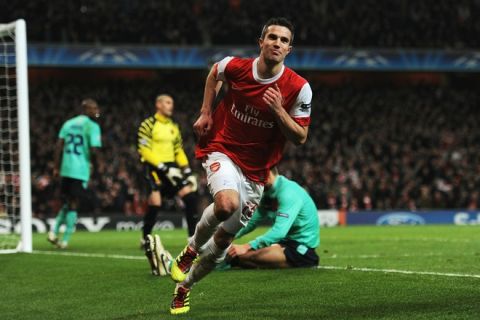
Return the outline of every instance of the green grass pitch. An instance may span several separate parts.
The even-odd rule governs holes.
[[[138,248],[140,232],[106,232],[96,233],[78,232],[73,235],[69,250],[55,251],[46,240],[46,234],[34,234],[34,254],[0,254],[0,319],[208,319],[458,319],[480,319],[480,227],[432,226],[408,227],[340,227],[321,230],[321,245],[318,251],[324,269],[280,270],[235,270],[214,272],[194,287],[191,294],[191,311],[185,315],[173,316],[168,313],[174,285],[170,279],[150,276],[147,264]],[[186,243],[185,230],[160,231],[164,246],[176,255]],[[266,229],[256,230],[253,236]]]

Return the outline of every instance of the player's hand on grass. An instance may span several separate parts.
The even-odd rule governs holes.
[[[277,84],[276,83],[274,87],[269,87],[265,92],[263,96],[263,101],[269,106],[271,111],[275,113],[279,111],[283,108],[283,97],[279,88]]]
[[[247,243],[246,244],[240,245],[231,245],[229,249],[228,250],[228,255],[232,258],[237,257],[235,256],[240,256],[246,253],[250,250],[251,250],[251,246]]]
[[[200,116],[194,124],[193,127],[194,131],[198,137],[201,137],[207,134],[211,130],[213,123],[213,121],[212,116],[210,112],[202,112]]]

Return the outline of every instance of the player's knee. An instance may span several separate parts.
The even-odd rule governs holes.
[[[239,207],[239,202],[238,198],[228,194],[224,194],[218,193],[215,198],[215,215],[219,221],[224,221],[228,219]]]
[[[184,187],[179,190],[177,194],[180,198],[183,198],[189,194],[191,194],[193,192],[191,187],[192,186],[188,185]]]
[[[148,205],[150,206],[161,207],[162,204],[160,200],[156,201],[156,200],[152,201],[148,201]]]
[[[161,196],[159,192],[157,191],[155,191],[151,193],[148,198],[148,204],[149,206],[153,206],[160,207],[161,205]]]

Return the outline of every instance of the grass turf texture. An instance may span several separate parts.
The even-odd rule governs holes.
[[[171,279],[150,276],[147,262],[138,248],[140,232],[104,232],[96,233],[78,232],[74,234],[68,250],[60,251],[73,256],[48,255],[42,251],[53,251],[44,234],[34,234],[34,249],[44,253],[0,255],[0,319],[259,319],[480,319],[480,278],[359,271],[351,268],[395,269],[412,271],[480,275],[480,227],[416,226],[412,227],[357,227],[322,229],[322,243],[318,251],[323,266],[342,267],[338,270],[311,269],[295,270],[244,270],[216,271],[195,286],[191,294],[191,311],[185,315],[171,316],[168,311],[174,287]],[[165,247],[175,255],[184,247],[186,235],[184,230],[160,232]],[[75,256],[82,253],[121,255],[116,258]],[[251,235],[248,239],[265,230],[261,228]]]

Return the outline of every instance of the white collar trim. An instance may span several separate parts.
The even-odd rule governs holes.
[[[257,66],[259,58],[260,57],[258,57],[253,60],[252,70],[254,79],[258,82],[262,84],[269,84],[274,82],[278,80],[283,74],[285,67],[285,65],[282,65],[281,71],[278,74],[271,78],[265,79],[261,78],[258,74],[258,70]]]

